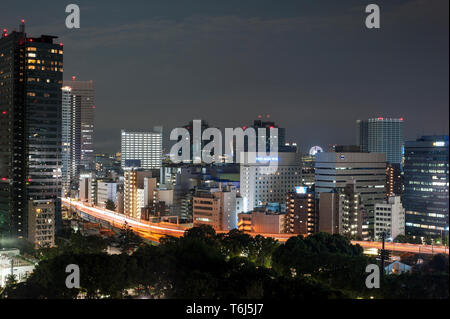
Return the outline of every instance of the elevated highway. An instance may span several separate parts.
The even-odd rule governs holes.
[[[164,222],[159,223],[155,223],[130,217],[116,212],[97,207],[91,206],[89,204],[67,198],[62,198],[62,204],[67,207],[74,210],[84,218],[89,220],[93,220],[97,222],[105,222],[114,227],[120,228],[126,223],[131,226],[136,233],[142,237],[154,241],[159,241],[161,237],[168,236],[181,237],[191,225],[176,224]],[[390,242],[385,244],[385,249],[396,252],[405,252],[425,254],[437,254],[441,253],[448,254],[449,250],[444,246],[392,243]],[[252,236],[261,235],[265,237],[271,237],[281,242],[286,242],[290,237],[297,236],[292,234],[277,234],[251,233]],[[361,245],[365,250],[372,249],[381,249],[381,243],[373,241],[352,241],[352,243]]]

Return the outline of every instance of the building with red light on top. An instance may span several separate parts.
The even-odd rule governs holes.
[[[385,153],[387,162],[395,164],[401,164],[403,155],[404,143],[403,129],[404,119],[402,118],[389,118],[379,117],[361,121],[362,120],[357,120],[357,145],[361,147],[361,152],[370,152]]]
[[[24,20],[18,30],[8,33],[5,29],[0,40],[0,186],[0,237],[27,238],[37,245],[48,244],[52,245],[54,241],[54,234],[60,212],[60,205],[58,197],[60,193],[61,145],[61,93],[63,70],[63,48],[53,41],[58,37],[45,35],[38,37],[28,37],[25,31]],[[31,229],[32,236],[30,237],[30,227],[36,223],[29,224],[28,220],[35,220],[38,212],[46,211],[45,221],[49,227]]]

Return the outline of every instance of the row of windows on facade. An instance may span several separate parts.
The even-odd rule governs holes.
[[[54,54],[58,54],[62,55],[63,54],[63,50],[51,49],[49,49],[48,52]],[[28,52],[37,52],[37,48],[35,47],[27,47],[26,49]],[[41,50],[40,48],[39,52],[43,52],[42,48]],[[31,53],[27,53],[29,54]]]
[[[46,71],[63,72],[63,68],[52,67],[38,66],[32,65],[28,65],[27,68],[29,70],[35,70]]]

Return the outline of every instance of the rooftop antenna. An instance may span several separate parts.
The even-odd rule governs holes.
[[[25,33],[25,19],[23,19],[22,18],[21,23],[19,27],[19,32],[24,33]]]

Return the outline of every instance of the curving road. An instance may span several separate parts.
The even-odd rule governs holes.
[[[163,222],[159,223],[153,223],[148,221],[136,219],[119,213],[101,208],[90,206],[89,204],[66,198],[62,198],[62,203],[66,206],[70,206],[71,208],[100,220],[109,222],[112,226],[121,228],[127,222],[138,235],[153,241],[159,241],[161,237],[168,235],[176,237],[181,237],[190,227]],[[439,246],[395,243],[390,242],[385,244],[385,249],[392,251],[417,253],[428,254],[436,254],[440,253],[449,254],[448,248],[444,246]],[[294,234],[262,234],[252,233],[251,236],[261,235],[265,237],[271,237],[281,242],[286,242],[290,237],[297,236]],[[367,241],[352,241],[353,244],[358,244],[367,249],[372,248],[381,249],[382,246],[381,242]]]

